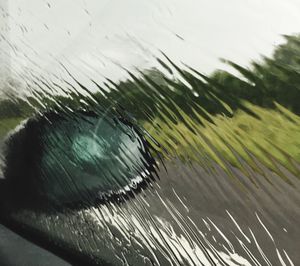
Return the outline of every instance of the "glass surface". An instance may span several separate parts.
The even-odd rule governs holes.
[[[299,246],[300,197],[299,191],[300,179],[300,2],[295,0],[278,1],[270,0],[153,1],[137,0],[116,1],[92,0],[28,1],[1,1],[0,82],[0,215],[2,223],[74,264],[97,265],[300,265]]]

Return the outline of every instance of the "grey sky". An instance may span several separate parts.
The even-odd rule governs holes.
[[[126,73],[120,66],[131,69],[135,67],[142,69],[157,65],[153,56],[160,56],[160,49],[177,63],[182,62],[194,67],[203,72],[208,73],[217,68],[226,67],[217,59],[221,57],[232,60],[245,66],[250,60],[259,59],[260,54],[269,55],[272,51],[275,45],[282,41],[281,34],[287,34],[296,33],[300,24],[300,1],[294,0],[187,0],[184,1],[174,0],[147,1],[143,0],[59,0],[53,1],[29,0],[10,0],[8,4],[8,23],[10,27],[8,41],[17,48],[16,54],[10,47],[10,67],[13,73],[23,73],[28,68],[44,76],[51,74],[65,75],[57,62],[63,62],[72,73],[93,91],[93,87],[88,78],[101,82],[106,76],[115,80],[126,77]]]

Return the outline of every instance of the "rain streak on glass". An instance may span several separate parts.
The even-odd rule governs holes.
[[[280,1],[268,0],[156,1],[134,0],[118,1],[90,0],[33,1],[9,0],[1,2],[0,68],[0,222],[36,244],[40,245],[66,260],[66,264],[101,265],[299,265],[300,172],[300,2],[295,0]],[[14,261],[0,252],[0,261]]]

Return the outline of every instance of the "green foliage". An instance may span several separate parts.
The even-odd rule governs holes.
[[[253,63],[248,69],[229,61],[226,62],[241,74],[238,77],[232,74],[222,70],[215,71],[208,77],[192,69],[188,71],[179,68],[167,58],[170,64],[181,77],[181,80],[175,78],[171,79],[166,77],[163,73],[156,69],[152,69],[144,72],[138,78],[130,73],[131,79],[110,86],[110,92],[105,94],[105,100],[99,92],[97,95],[101,103],[107,102],[106,106],[117,104],[122,106],[126,110],[133,113],[138,119],[145,120],[152,119],[158,116],[162,119],[161,113],[163,113],[169,118],[174,120],[174,115],[180,119],[178,108],[196,119],[195,112],[200,113],[204,119],[209,119],[206,113],[213,114],[224,114],[231,117],[233,111],[240,109],[250,113],[252,112],[242,103],[246,101],[262,107],[275,109],[275,102],[300,115],[300,106],[299,102],[300,98],[300,62],[299,58],[300,54],[300,43],[299,36],[286,36],[286,43],[280,46],[275,50],[272,58],[264,58],[262,63]],[[168,72],[173,73],[170,67],[165,63],[160,63],[166,68]],[[173,110],[171,115],[169,110]]]
[[[150,69],[136,76],[129,72],[130,78],[117,84],[108,79],[104,90],[98,83],[99,92],[86,97],[78,91],[70,92],[69,97],[52,96],[38,100],[33,97],[28,98],[26,102],[20,99],[13,101],[7,100],[0,102],[0,119],[16,117],[29,117],[35,109],[41,110],[50,109],[55,107],[77,109],[81,107],[98,107],[103,110],[113,109],[116,107],[120,107],[133,115],[139,121],[151,121],[156,118],[164,121],[169,120],[173,122],[181,121],[186,124],[181,113],[186,114],[199,123],[203,125],[203,119],[212,122],[209,115],[224,114],[229,117],[233,116],[236,110],[242,110],[250,114],[255,115],[243,102],[248,102],[257,106],[275,109],[275,102],[295,113],[300,115],[300,87],[300,62],[300,36],[286,36],[286,43],[276,48],[272,58],[264,58],[262,63],[254,63],[247,69],[230,61],[226,62],[240,73],[239,77],[225,71],[217,70],[208,77],[192,69],[182,70],[165,56],[165,60],[158,59],[161,64],[171,75],[176,72],[182,78],[169,78],[157,69]],[[83,90],[88,91],[82,84],[75,80],[78,86]]]
[[[16,99],[14,102],[10,100],[7,99],[0,102],[0,119],[16,117],[25,117],[32,112],[32,108],[28,103],[23,100],[19,99]]]

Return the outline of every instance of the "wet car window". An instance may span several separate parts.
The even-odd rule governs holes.
[[[0,145],[0,212],[1,222],[19,234],[53,252],[76,265],[298,265],[300,240],[298,226],[300,218],[299,174],[300,148],[300,27],[300,4],[296,1],[241,1],[233,0],[194,1],[140,1],[135,0],[119,1],[34,1],[4,1],[0,11],[4,22],[1,26]]]

